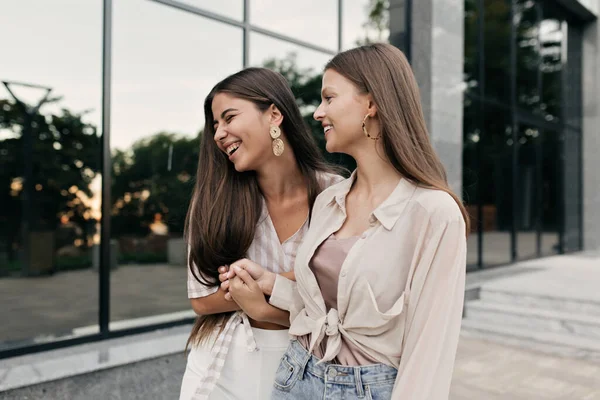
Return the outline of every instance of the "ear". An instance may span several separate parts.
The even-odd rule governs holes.
[[[273,104],[272,104],[266,112],[269,119],[269,123],[272,125],[280,126],[283,120],[283,116],[279,109]]]
[[[367,97],[367,111],[370,117],[375,117],[377,114],[377,107],[375,103],[372,98],[371,94],[368,94]]]

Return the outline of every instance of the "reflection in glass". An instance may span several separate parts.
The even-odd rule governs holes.
[[[512,148],[513,144],[510,113],[508,109],[486,105],[484,123],[480,138],[481,154],[478,179],[480,187],[482,214],[483,246],[483,264],[488,265],[507,263],[511,261],[511,236],[512,220],[514,211],[512,197]]]
[[[563,170],[563,164],[561,154],[561,148],[565,138],[559,131],[550,130],[546,130],[542,138],[542,151],[543,157],[541,193],[542,199],[542,239],[541,250],[543,255],[555,254],[561,252],[560,233],[560,226],[563,213],[561,209],[561,205],[563,178],[561,175]]]
[[[114,12],[111,145],[113,157],[111,239],[111,248],[114,254],[111,275],[111,312],[112,330],[147,323],[163,322],[175,318],[172,313],[181,311],[192,315],[185,293],[186,265],[186,249],[183,239],[183,227],[196,172],[200,132],[204,124],[203,100],[215,83],[242,67],[242,33],[240,29],[159,4],[140,0],[115,2]],[[153,315],[151,320],[130,320]]]
[[[337,0],[315,0],[293,1],[261,0],[250,0],[250,19],[252,24],[260,27],[316,45],[326,49],[336,50],[338,46],[338,13]]]
[[[478,93],[479,89],[479,55],[478,45],[479,47],[478,33],[480,21],[480,15],[478,7],[478,0],[465,0],[464,45],[464,75],[463,79],[465,86],[465,93],[469,94],[474,93]]]
[[[344,0],[342,10],[342,50],[344,50],[368,43],[379,42],[388,42],[390,34],[390,14],[389,10],[391,1],[351,0]]]
[[[510,98],[510,81],[511,77],[510,66],[510,47],[511,37],[510,32],[511,28],[510,21],[510,0],[489,0],[484,2],[485,6],[484,15],[484,38],[485,58],[484,62],[485,76],[485,96],[501,102],[505,104],[509,104]]]
[[[543,18],[540,24],[540,36],[542,63],[541,67],[542,79],[542,89],[541,110],[545,120],[552,122],[558,122],[562,116],[561,114],[562,102],[562,67],[563,69],[562,56],[563,51],[566,45],[563,41],[567,25],[562,12],[548,4],[544,3],[543,12]]]
[[[307,49],[259,34],[253,33],[251,37],[250,64],[254,66],[263,66],[281,73],[288,81],[296,97],[305,121],[311,128],[319,146],[329,161],[343,165],[351,171],[356,166],[350,157],[340,154],[330,154],[325,151],[325,142],[321,123],[313,119],[313,114],[321,100],[321,90],[322,72],[326,63],[331,59],[331,55]]]
[[[582,203],[582,173],[581,162],[582,154],[581,143],[582,145],[581,131],[569,129],[566,129],[563,152],[564,156],[564,162],[563,166],[564,170],[563,179],[564,185],[562,193],[564,201],[564,227],[563,250],[567,252],[578,250],[582,247],[581,226],[582,221],[581,217]]]
[[[516,74],[517,106],[523,109],[534,111],[538,110],[540,101],[540,86],[541,84],[539,72],[540,68],[540,47],[539,42],[540,30],[540,26],[538,22],[539,8],[535,2],[528,0],[517,0],[514,5],[514,20],[516,35]]]
[[[213,13],[220,14],[241,21],[243,18],[243,0],[221,0],[217,1],[211,0],[175,0],[178,2],[191,5]]]
[[[517,250],[519,258],[532,258],[538,254],[538,235],[540,220],[540,188],[541,166],[539,154],[541,150],[540,143],[542,133],[538,128],[525,124],[520,124],[517,133],[517,165],[519,173],[517,175],[517,192],[518,200],[515,209],[517,213]]]
[[[468,239],[467,254],[467,265],[474,265],[479,263],[478,255],[478,228],[479,198],[479,181],[478,177],[479,159],[478,157],[480,148],[481,136],[480,120],[479,116],[481,111],[481,103],[465,96],[464,103],[464,115],[463,125],[464,129],[463,152],[463,199],[466,205],[467,211],[471,219],[471,232]]]
[[[97,332],[98,304],[97,246],[100,214],[98,192],[102,181],[99,174],[101,101],[102,1],[75,2],[65,1],[42,2],[25,0],[5,3],[0,14],[0,36],[11,39],[4,42],[0,81],[0,132],[0,317],[0,350],[36,341],[41,342]]]

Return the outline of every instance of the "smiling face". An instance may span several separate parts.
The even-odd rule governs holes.
[[[272,110],[260,111],[256,105],[250,101],[238,98],[226,93],[219,93],[214,96],[211,107],[213,116],[214,140],[219,149],[226,154],[238,172],[255,170],[259,170],[262,165],[273,157],[271,146],[271,138],[269,134],[269,128],[272,123]]]
[[[351,149],[355,144],[364,142],[364,135],[362,131],[362,120],[369,111],[369,95],[361,94],[353,83],[333,69],[327,69],[323,75],[322,86],[322,102],[314,113],[313,117],[322,123],[326,141],[326,148],[328,152],[337,152],[351,154]]]

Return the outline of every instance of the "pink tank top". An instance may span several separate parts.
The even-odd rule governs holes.
[[[337,293],[339,277],[342,265],[352,247],[358,240],[359,236],[337,239],[332,233],[318,248],[309,263],[309,266],[314,274],[321,290],[326,307],[328,311],[332,308],[337,309]],[[340,351],[337,356],[332,362],[336,364],[352,366],[359,366],[379,363],[369,356],[343,337]],[[313,349],[313,354],[320,359],[324,355],[327,344],[327,337],[325,337],[321,343]],[[299,341],[307,350],[310,345],[310,334],[298,338]]]

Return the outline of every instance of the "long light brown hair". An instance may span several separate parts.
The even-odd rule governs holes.
[[[361,93],[371,95],[376,106],[381,129],[381,139],[386,156],[398,172],[405,178],[416,184],[446,192],[455,200],[463,216],[466,226],[466,235],[470,230],[470,218],[461,200],[450,188],[447,181],[446,172],[430,141],[421,105],[419,90],[417,83],[409,63],[402,51],[389,44],[378,43],[354,48],[338,54],[325,66],[325,70],[332,69],[352,82]]]
[[[214,140],[214,119],[212,111],[212,101],[218,93],[226,93],[234,97],[251,101],[262,113],[274,104],[283,116],[281,128],[290,146],[286,151],[293,151],[297,164],[307,183],[309,209],[311,209],[315,199],[322,189],[317,179],[317,172],[340,172],[335,168],[327,164],[301,114],[289,85],[282,75],[266,68],[247,68],[226,78],[215,86],[207,96],[204,103],[205,122],[203,134],[201,139],[196,183],[188,211],[184,235],[190,248],[188,267],[197,281],[211,287],[219,286],[218,267],[230,264],[244,257],[254,238],[256,226],[261,215],[263,199],[255,171],[237,172],[227,157],[217,146]],[[216,327],[222,329],[231,313],[201,316],[197,318],[186,347],[192,344],[196,345],[208,338]],[[200,273],[196,273],[195,265]]]

